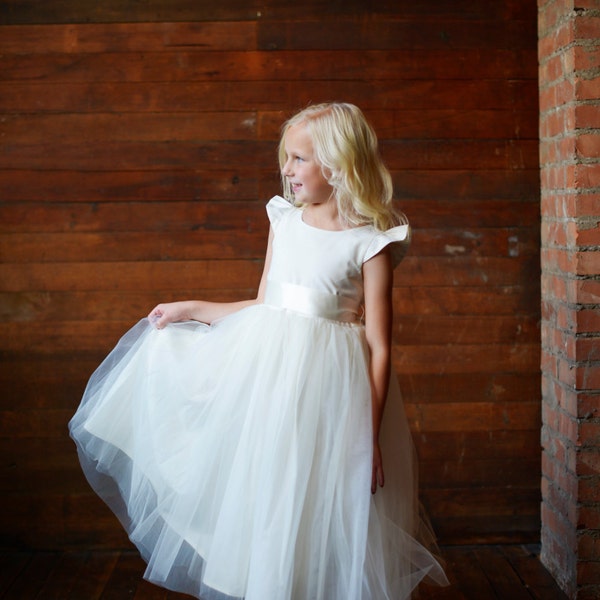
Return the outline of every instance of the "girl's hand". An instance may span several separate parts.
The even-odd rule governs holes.
[[[381,450],[379,445],[376,441],[373,446],[372,480],[371,485],[371,493],[375,494],[377,490],[377,486],[382,487],[384,486],[384,476],[382,456]]]
[[[159,304],[148,314],[148,318],[151,324],[157,329],[161,329],[170,323],[188,320],[190,320],[188,302],[172,302],[174,303]]]

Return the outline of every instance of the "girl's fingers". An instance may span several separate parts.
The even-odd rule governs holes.
[[[162,327],[161,319],[164,315],[163,311],[156,307],[149,314],[147,318],[154,327],[158,329]]]

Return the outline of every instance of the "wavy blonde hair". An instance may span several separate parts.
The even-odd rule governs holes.
[[[310,106],[295,115],[283,125],[279,149],[279,161],[281,170],[286,162],[285,135],[290,127],[303,124],[311,135],[316,161],[320,164],[324,177],[333,188],[340,218],[351,227],[370,224],[379,230],[386,230],[396,225],[408,223],[405,215],[394,210],[392,203],[393,190],[391,177],[380,156],[376,134],[358,107],[348,103],[325,103]],[[286,177],[282,174],[283,195],[290,201],[294,203],[294,194]]]

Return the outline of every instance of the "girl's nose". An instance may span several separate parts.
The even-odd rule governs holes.
[[[282,171],[283,175],[287,177],[291,176],[291,169],[292,161],[288,159],[283,166]]]

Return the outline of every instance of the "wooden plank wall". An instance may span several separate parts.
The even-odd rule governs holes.
[[[275,151],[281,120],[310,102],[344,100],[360,104],[380,135],[383,155],[393,173],[397,196],[415,229],[414,243],[395,279],[395,361],[420,457],[422,497],[443,543],[537,540],[539,525],[539,241],[536,28],[536,3],[519,0],[340,1],[308,0],[300,6],[279,0],[104,2],[30,2],[7,0],[0,10],[0,444],[1,544],[40,547],[120,547],[127,542],[113,518],[87,488],[65,429],[91,372],[122,333],[158,301],[191,297],[231,300],[252,295],[260,275],[267,227],[263,204],[279,190]]]

